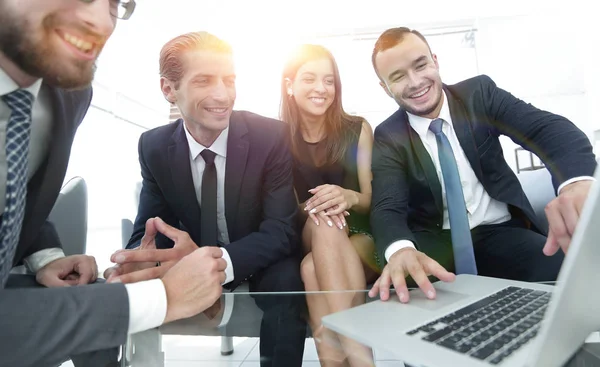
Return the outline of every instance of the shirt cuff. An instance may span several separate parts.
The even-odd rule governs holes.
[[[222,258],[226,261],[227,265],[225,271],[226,278],[223,284],[221,285],[224,285],[233,281],[234,279],[234,272],[232,262],[227,250],[223,247],[221,247],[223,254]]]
[[[570,184],[575,182],[588,180],[595,181],[595,178],[590,176],[578,176],[580,177],[575,177],[568,180],[562,183],[558,188],[557,192],[560,194],[561,190],[566,186]]]
[[[31,255],[24,259],[24,262],[26,266],[31,272],[36,273],[45,266],[50,263],[61,258],[65,257],[64,251],[60,248],[50,248],[41,250]]]
[[[389,245],[385,251],[384,255],[388,263],[392,255],[398,251],[407,247],[409,247],[416,248],[412,241],[408,240],[398,240]]]
[[[129,304],[129,323],[128,334],[134,334],[146,330],[154,328],[162,325],[165,319],[167,311],[167,300],[166,291],[162,280],[158,279],[151,280],[128,284],[125,285],[128,294]]]

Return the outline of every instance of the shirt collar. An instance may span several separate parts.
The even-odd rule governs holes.
[[[210,147],[206,147],[196,141],[192,136],[185,125],[183,121],[184,129],[188,143],[191,159],[195,160],[200,153],[205,149],[209,149],[215,153],[219,156],[226,158],[228,134],[229,128],[224,129]]]
[[[5,95],[20,89],[16,82],[0,67],[0,96]],[[23,89],[31,93],[34,97],[35,100],[39,93],[40,87],[41,89],[42,79],[37,79],[32,85],[28,87]]]
[[[415,115],[407,112],[409,122],[413,129],[421,136],[425,136],[429,130],[429,127],[433,119],[428,118]],[[448,124],[452,125],[452,122],[445,91],[443,91],[442,96],[443,100],[441,109],[438,118],[445,120]]]

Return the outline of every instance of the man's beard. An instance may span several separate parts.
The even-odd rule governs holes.
[[[39,30],[33,28],[25,21],[15,16],[11,16],[9,11],[0,4],[0,51],[21,70],[32,77],[41,78],[47,83],[55,87],[66,89],[77,89],[89,86],[93,78],[96,67],[95,63],[82,60],[61,60],[59,55],[52,49],[47,29],[53,29],[49,26],[53,21],[53,17],[47,17],[40,26]]]
[[[442,98],[442,93],[441,88],[436,97],[435,103],[428,107],[420,109],[413,108],[412,106],[406,103],[400,98],[396,97],[394,98],[398,105],[407,112],[413,115],[418,116],[425,116],[430,114],[434,112],[438,107]],[[432,88],[433,90],[433,85]]]
[[[417,109],[413,108],[409,105],[404,103],[398,102],[397,98],[398,105],[407,112],[413,115],[418,116],[425,116],[430,114],[435,111],[438,106],[438,102],[429,107],[424,109]]]

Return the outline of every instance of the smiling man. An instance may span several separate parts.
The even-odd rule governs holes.
[[[376,128],[373,156],[373,188],[371,224],[381,258],[387,261],[384,271],[371,291],[371,297],[379,293],[387,301],[392,283],[402,303],[409,300],[405,277],[409,274],[429,298],[435,298],[435,290],[426,276],[431,275],[445,281],[452,281],[455,274],[474,274],[527,281],[550,281],[556,279],[591,183],[596,164],[591,145],[586,136],[567,119],[536,108],[518,99],[500,88],[487,76],[478,76],[453,85],[442,84],[437,57],[431,50],[424,36],[417,31],[402,27],[387,30],[376,41],[371,60],[385,91],[401,108]],[[558,197],[546,206],[549,230],[540,224],[516,176],[504,159],[498,135],[506,135],[526,149],[536,153],[550,170]]]
[[[71,355],[76,365],[106,367],[110,353],[89,354],[87,359],[82,354],[119,346],[125,342],[128,334],[156,327],[165,322],[192,316],[208,308],[220,297],[226,263],[219,248],[199,249],[183,259],[159,280],[129,284],[86,284],[96,281],[97,267],[94,258],[83,255],[65,257],[56,231],[47,218],[59,194],[64,178],[75,133],[89,107],[92,94],[91,86],[96,60],[115,27],[117,18],[128,19],[135,6],[135,1],[91,0],[2,0],[0,4],[0,328],[0,366],[57,366]],[[147,237],[159,232],[178,237],[182,232],[158,222]],[[9,275],[11,268],[23,262],[35,276]]]
[[[116,280],[126,283],[159,277],[182,256],[198,248],[221,248],[227,265],[224,286],[232,290],[247,280],[251,292],[283,292],[303,290],[300,269],[299,241],[296,235],[296,201],[293,189],[292,160],[288,145],[287,124],[245,111],[233,111],[236,94],[233,54],[229,44],[207,32],[193,32],[176,37],[163,46],[160,55],[161,88],[166,100],[177,105],[182,117],[177,122],[145,132],[139,139],[139,157],[143,181],[137,216],[128,246],[131,250],[118,253],[112,259],[120,264],[104,272],[109,282]],[[306,328],[303,318],[304,297],[298,296],[256,297],[257,304],[264,312],[260,335],[261,366],[301,366]],[[147,242],[147,221],[158,216],[167,223],[188,233],[183,240]],[[172,260],[155,266],[166,258]]]

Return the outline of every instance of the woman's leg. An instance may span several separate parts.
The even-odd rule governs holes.
[[[373,239],[365,234],[355,234],[349,238],[363,265],[364,272],[367,285],[376,281],[381,272],[375,256],[376,251],[376,247]]]
[[[330,227],[322,223],[319,227],[311,221],[307,221],[303,231],[303,241],[306,247],[310,246],[318,288],[322,291],[338,291],[319,295],[325,299],[328,307],[323,314],[314,315],[311,319],[319,321],[326,314],[346,310],[357,304],[364,303],[366,281],[362,263],[346,232],[335,227]],[[372,352],[367,348],[352,340],[338,335],[342,347],[349,360],[351,366],[374,366]]]
[[[309,321],[318,355],[322,366],[337,366],[341,367],[346,365],[344,361],[346,358],[336,334],[321,325],[321,319],[322,317],[331,313],[328,306],[327,301],[322,293],[318,294],[309,294],[306,296],[309,313]],[[312,257],[312,253],[308,253],[303,260],[301,264],[301,275],[307,292],[319,292],[320,290],[316,276],[314,265]]]

